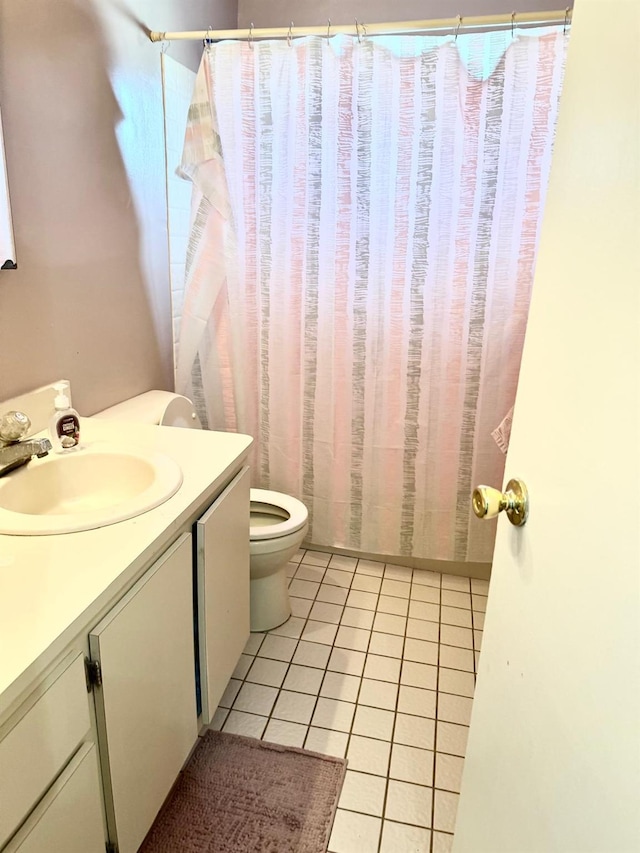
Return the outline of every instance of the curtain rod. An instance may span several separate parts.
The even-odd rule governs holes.
[[[209,29],[197,31],[171,32],[151,31],[148,36],[152,42],[180,40],[204,40],[219,41],[231,39],[239,40],[291,38],[318,35],[328,37],[339,34],[348,34],[365,37],[370,35],[449,31],[456,33],[461,29],[482,29],[515,28],[556,25],[563,24],[569,26],[571,19],[571,10],[568,6],[565,10],[557,11],[522,13],[512,13],[489,16],[458,16],[454,18],[398,22],[366,24],[357,21],[349,25],[334,25],[329,21],[326,26],[303,27],[292,26],[283,28],[258,28],[217,30]]]

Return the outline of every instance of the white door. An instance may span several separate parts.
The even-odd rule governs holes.
[[[506,474],[524,479],[530,494],[530,516],[525,528],[516,528],[500,516],[482,651],[453,850],[457,853],[637,853],[640,849],[640,729],[639,482],[640,428],[638,420],[640,252],[640,74],[639,69],[640,1],[630,0],[576,0],[558,128]]]

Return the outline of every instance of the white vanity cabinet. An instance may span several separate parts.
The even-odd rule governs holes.
[[[101,752],[106,811],[110,839],[121,853],[136,853],[197,739],[197,720],[194,675],[192,540],[190,534],[183,534],[89,634],[92,661],[100,663],[101,683],[95,691],[96,710]]]

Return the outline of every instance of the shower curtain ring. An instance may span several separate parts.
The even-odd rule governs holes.
[[[331,20],[329,19],[328,18],[327,35],[327,39],[331,38],[330,37],[331,24]]]
[[[253,49],[253,30],[254,26],[253,22],[250,22],[248,38],[247,37],[248,44],[250,49]]]
[[[515,22],[516,12],[512,10],[511,17],[511,35],[512,39],[514,38],[515,30]]]
[[[212,27],[213,26],[209,25],[206,32],[205,38],[203,42],[203,47],[207,49],[210,45],[212,40],[211,39],[210,35],[212,31]]]
[[[360,43],[362,42],[359,26],[357,18],[355,20],[356,33],[359,44]]]
[[[570,7],[568,6],[565,10],[565,14],[563,31],[563,35],[567,35],[567,29],[569,21],[570,11]]]
[[[458,13],[457,20],[458,22],[455,31],[454,37],[454,41],[457,41],[458,36],[462,23],[463,19],[461,15],[459,14]]]
[[[289,47],[291,47],[292,41],[292,29],[294,25],[293,21],[290,22],[288,33],[287,36],[287,43]]]

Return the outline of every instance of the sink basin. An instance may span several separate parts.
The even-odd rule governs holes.
[[[75,532],[110,525],[139,515],[160,505],[176,493],[182,482],[182,472],[176,462],[163,454],[115,445],[97,443],[66,454],[50,454],[0,478],[0,533],[14,535],[42,535]]]

